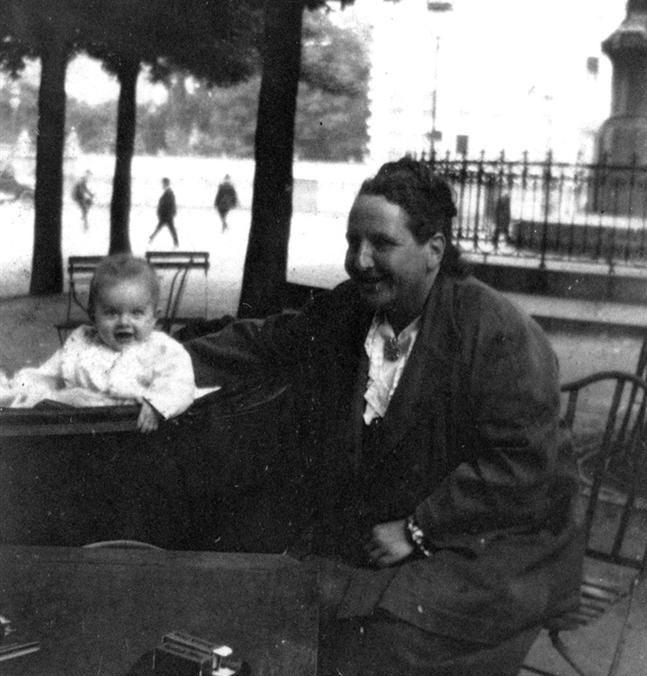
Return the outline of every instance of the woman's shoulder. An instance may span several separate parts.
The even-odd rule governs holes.
[[[531,318],[525,312],[502,293],[473,276],[453,280],[454,288],[454,296],[467,315],[473,318],[491,315],[496,318],[502,318],[507,317],[511,319],[515,318],[524,321]]]

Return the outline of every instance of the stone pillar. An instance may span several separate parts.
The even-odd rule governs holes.
[[[626,17],[617,30],[602,43],[602,50],[610,58],[613,68],[611,116],[603,123],[598,133],[597,162],[609,166],[596,171],[589,195],[589,207],[607,213],[640,215],[644,213],[647,199],[645,185],[647,178],[647,157],[647,0],[628,0]]]

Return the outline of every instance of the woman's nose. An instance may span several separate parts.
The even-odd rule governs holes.
[[[372,247],[366,242],[364,242],[359,245],[356,256],[356,263],[359,269],[368,269],[373,267],[373,256]]]

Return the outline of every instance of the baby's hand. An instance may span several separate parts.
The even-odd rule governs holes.
[[[144,401],[141,408],[137,423],[137,429],[142,432],[147,433],[157,430],[159,423],[159,418],[160,416],[157,412],[148,402]]]

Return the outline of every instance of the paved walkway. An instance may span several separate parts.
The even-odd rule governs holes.
[[[509,292],[505,294],[533,316],[538,318],[558,320],[564,326],[570,325],[582,327],[587,324],[593,329],[612,326],[616,327],[643,328],[647,331],[647,305],[637,305],[543,296]]]

